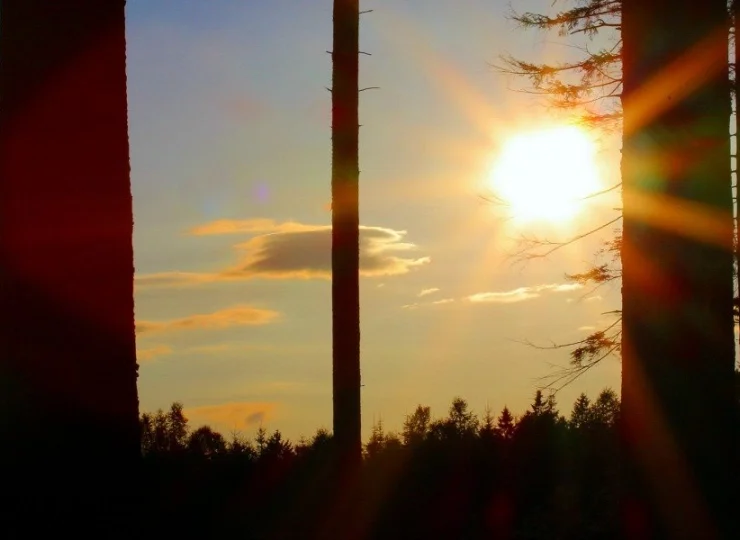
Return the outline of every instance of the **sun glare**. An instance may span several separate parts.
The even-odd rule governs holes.
[[[589,136],[576,126],[563,126],[519,134],[506,141],[500,153],[496,158],[491,172],[490,185],[496,197],[508,206],[513,217],[520,221],[537,221],[564,222],[576,216],[581,209],[583,198],[599,189],[598,171],[595,162],[595,147]]]

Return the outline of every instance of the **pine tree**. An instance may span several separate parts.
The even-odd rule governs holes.
[[[415,446],[422,442],[426,437],[431,426],[431,412],[430,407],[426,406],[418,405],[414,412],[406,417],[403,427],[402,434],[404,445],[409,446]]]
[[[502,439],[507,441],[513,438],[516,426],[515,420],[508,408],[505,405],[496,422],[496,434]]]
[[[590,409],[591,405],[589,399],[585,393],[581,393],[575,403],[571,415],[569,423],[572,428],[578,429],[582,429],[588,426],[591,422],[591,411]]]
[[[470,411],[467,401],[457,396],[453,400],[449,410],[449,418],[448,420],[457,436],[461,438],[471,437],[477,432],[479,423],[477,418],[473,411]]]
[[[183,405],[179,402],[174,402],[171,406],[166,416],[168,435],[168,441],[167,445],[170,452],[181,452],[186,448],[189,430],[188,425],[188,421],[184,414]]]
[[[608,388],[603,390],[591,407],[590,412],[591,418],[593,422],[602,426],[609,427],[615,426],[619,418],[621,404],[619,398],[614,390]]]
[[[368,457],[372,458],[380,454],[384,448],[386,440],[386,435],[384,431],[382,420],[379,419],[372,427],[371,436],[365,448],[366,454]]]

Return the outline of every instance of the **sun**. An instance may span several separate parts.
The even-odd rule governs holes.
[[[514,219],[526,222],[534,221],[565,222],[577,216],[581,209],[583,198],[599,190],[599,177],[595,159],[595,144],[584,131],[575,126],[561,126],[519,134],[508,139],[495,159],[488,182],[496,197],[508,206]]]

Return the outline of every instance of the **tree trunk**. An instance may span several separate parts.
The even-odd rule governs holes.
[[[733,296],[733,227],[729,140],[730,92],[727,65],[728,16],[725,0],[655,0],[624,0],[622,6],[624,138],[623,143],[624,226],[623,267],[623,368],[622,395],[627,481],[625,526],[629,538],[737,538],[734,517],[737,444],[733,400],[734,345],[732,308]]]
[[[733,154],[735,158],[734,164],[735,176],[734,174],[735,190],[734,194],[736,207],[735,216],[735,243],[734,247],[735,265],[735,312],[740,311],[740,170],[738,166],[740,162],[739,146],[740,136],[740,68],[740,39],[738,39],[738,25],[740,21],[740,0],[732,0],[731,9],[733,29],[734,59],[733,92],[735,107],[735,149]],[[740,333],[737,334],[737,352],[740,352]],[[740,316],[735,322],[740,322]]]
[[[341,537],[354,537],[352,530],[355,520],[351,511],[359,477],[361,457],[360,340],[359,271],[359,184],[358,145],[359,127],[358,123],[359,0],[334,0],[333,15],[332,156],[332,305],[333,369],[333,426],[336,455],[337,488],[335,510],[329,519]]]
[[[333,365],[333,400],[334,436],[343,459],[356,464],[361,458],[360,376],[359,272],[359,217],[358,112],[359,0],[334,0],[332,119],[332,279]]]
[[[137,378],[134,322],[132,229],[133,221],[127,124],[125,0],[0,0],[0,292],[2,319],[0,326],[0,439],[3,479],[19,478],[19,495],[25,489],[70,499],[68,480],[82,493],[86,484],[113,493],[120,487],[112,475],[127,475],[139,457]],[[34,474],[43,479],[42,487],[35,483]],[[3,492],[17,494],[6,485]],[[103,501],[103,491],[94,496]]]

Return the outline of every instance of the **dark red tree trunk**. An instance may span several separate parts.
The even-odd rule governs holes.
[[[333,14],[332,153],[332,313],[333,365],[333,423],[336,475],[334,502],[326,527],[332,537],[356,538],[358,529],[357,499],[362,455],[361,433],[360,362],[359,248],[359,152],[358,148],[359,126],[358,120],[359,90],[358,83],[359,61],[359,0],[334,0]]]
[[[734,123],[735,135],[734,167],[735,173],[734,177],[735,187],[734,193],[736,206],[735,225],[735,288],[735,312],[740,314],[740,180],[740,170],[738,166],[740,162],[738,150],[740,138],[740,69],[740,42],[738,28],[740,24],[740,0],[733,0],[731,4],[731,12],[733,28],[734,58],[733,92],[735,103],[735,119]],[[740,351],[740,333],[738,333],[736,342],[737,350]],[[740,317],[736,317],[736,323],[740,321]]]
[[[623,282],[623,374],[622,391],[627,477],[624,519],[628,538],[735,538],[737,428],[733,398],[734,345],[732,308],[733,296],[733,228],[729,141],[730,91],[727,68],[728,13],[725,0],[655,0],[624,0],[622,6],[624,139],[623,150],[624,211]]]
[[[139,456],[137,374],[135,346],[132,243],[133,221],[127,124],[125,0],[0,0],[0,300],[2,321],[0,325],[0,427],[3,479],[22,478],[20,489],[36,486],[31,474],[44,475],[43,494],[71,487],[55,485],[54,478],[83,482],[97,480],[100,488],[117,486],[110,475],[135,463]],[[34,467],[25,474],[16,470],[22,465]]]
[[[332,119],[332,258],[333,354],[333,425],[335,439],[344,459],[357,463],[361,458],[359,278],[359,221],[358,106],[359,0],[334,0]]]

